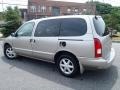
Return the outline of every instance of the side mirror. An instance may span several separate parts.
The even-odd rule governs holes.
[[[11,33],[12,38],[13,37],[17,37],[17,34],[15,33]]]

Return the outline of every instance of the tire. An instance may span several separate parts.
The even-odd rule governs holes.
[[[16,54],[10,45],[6,45],[4,48],[4,54],[6,58],[10,59],[14,59],[18,56]]]
[[[57,62],[56,61],[57,67],[58,69],[61,74],[67,77],[74,77],[79,71],[79,64],[75,57],[71,55],[67,54],[66,55],[62,55],[58,57]]]

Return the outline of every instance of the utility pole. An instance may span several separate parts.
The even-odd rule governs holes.
[[[94,8],[93,4],[93,0],[91,0],[90,4],[91,2],[91,14],[93,14],[93,6]]]
[[[2,9],[4,13],[4,10],[3,3],[4,5],[3,0],[2,1]]]
[[[94,12],[95,16],[97,14],[96,10],[96,6],[94,2],[94,0],[91,0],[91,10],[92,8],[91,13],[92,15]]]
[[[2,1],[2,18],[4,18],[4,8],[3,3],[4,5],[3,0]]]

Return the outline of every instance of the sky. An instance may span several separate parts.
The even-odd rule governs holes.
[[[5,10],[7,6],[12,6],[12,7],[16,6],[16,5],[10,5],[4,4],[2,5],[1,3],[3,2],[4,3],[15,4],[19,4],[21,5],[17,5],[20,9],[21,8],[27,8],[28,0],[0,0],[0,10],[1,11]],[[111,4],[111,5],[116,6],[120,6],[120,0],[92,0],[94,1],[98,1]],[[75,2],[84,3],[88,1],[91,1],[89,0],[54,0],[57,1],[64,1]]]

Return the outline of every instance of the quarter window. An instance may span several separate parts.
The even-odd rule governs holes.
[[[87,25],[85,20],[84,19],[76,18],[70,18],[66,19],[63,19],[62,21],[60,35],[63,36],[79,36],[84,35],[87,31]]]
[[[103,21],[102,17],[97,17],[97,16],[93,18],[93,20],[94,26],[96,31],[99,36],[104,36],[109,34],[110,33],[106,32],[107,30],[106,29],[104,19]]]
[[[59,34],[59,29],[60,25],[59,20],[47,20],[39,22],[35,32],[35,36],[38,37],[51,36],[58,36]]]

